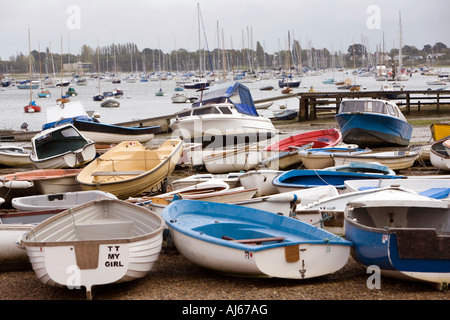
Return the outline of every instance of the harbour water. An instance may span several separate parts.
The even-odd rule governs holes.
[[[79,94],[70,100],[80,101],[87,111],[93,111],[100,114],[100,121],[107,124],[111,124],[128,121],[168,115],[172,114],[188,107],[188,103],[184,104],[172,103],[171,99],[176,85],[176,80],[181,80],[180,76],[174,76],[171,80],[155,81],[129,83],[123,80],[121,84],[114,84],[110,82],[101,82],[99,91],[97,79],[89,79],[87,86],[72,85]],[[26,89],[21,89],[14,86],[0,89],[0,130],[18,130],[25,121],[28,125],[28,129],[32,131],[41,130],[42,125],[46,123],[46,109],[56,104],[56,99],[61,97],[61,88],[47,88],[53,95],[49,98],[40,98],[36,95],[41,89],[33,90],[33,99],[43,109],[38,113],[25,113],[23,107],[30,102],[30,92]],[[376,81],[373,76],[365,77],[351,75],[351,69],[344,72],[329,72],[316,76],[302,76],[300,88],[294,88],[294,92],[306,92],[312,88],[316,91],[323,91],[328,92],[337,91],[342,92],[333,84],[323,84],[322,81],[333,77],[337,81],[342,81],[348,77],[354,83],[361,85],[361,90],[371,91],[380,90],[383,84],[390,84],[390,82]],[[254,100],[263,99],[282,95],[281,90],[278,86],[278,79],[273,78],[244,83],[250,89]],[[118,87],[124,91],[123,97],[119,99],[120,107],[116,108],[102,108],[99,102],[93,101],[93,96],[98,93],[114,89]],[[408,81],[398,82],[406,90],[425,90],[429,88],[435,90],[443,86],[428,86],[425,82],[434,80],[438,77],[421,75],[420,72],[414,72]],[[297,109],[299,104],[298,99],[289,98],[275,101],[269,109],[259,111],[262,115],[271,116],[273,111],[279,109],[281,105],[291,108]],[[185,90],[184,93],[189,96],[198,96],[199,92],[195,90]],[[265,86],[273,86],[275,90],[267,91],[258,90]],[[165,92],[165,96],[156,96],[155,93],[161,88]],[[63,87],[62,94],[64,95],[69,87]],[[450,68],[443,68],[442,71],[448,71]]]

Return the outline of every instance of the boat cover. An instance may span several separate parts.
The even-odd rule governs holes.
[[[209,88],[208,90],[203,93],[203,100],[193,104],[193,107],[196,107],[204,105],[208,103],[218,103],[227,101],[233,104],[239,112],[245,114],[253,116],[259,116],[256,109],[254,102],[249,89],[240,82],[235,81],[229,83],[219,84]]]

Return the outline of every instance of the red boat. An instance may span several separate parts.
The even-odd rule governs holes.
[[[342,135],[340,131],[334,128],[330,129],[326,129],[297,134],[297,135],[290,136],[275,143],[265,148],[266,151],[279,151],[277,152],[291,151],[296,148],[299,148],[310,143],[313,143],[312,148],[319,148],[332,147],[338,144],[342,141]]]
[[[27,113],[39,112],[41,111],[41,107],[36,105],[35,101],[31,101],[28,105],[24,107],[24,111]]]

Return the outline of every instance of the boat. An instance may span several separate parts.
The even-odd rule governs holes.
[[[273,114],[277,121],[278,120],[291,120],[297,117],[298,113],[298,111],[297,110],[289,109],[284,109],[286,110],[273,111]]]
[[[175,92],[171,98],[173,104],[174,103],[185,103],[189,101],[189,99],[186,94],[185,94],[182,92]]]
[[[207,88],[210,86],[210,82],[204,78],[196,77],[191,77],[189,81],[184,83],[183,86],[186,89],[202,89]]]
[[[183,178],[175,180],[170,183],[170,187],[168,191],[172,191],[200,184],[201,183],[209,181],[212,179],[218,179],[226,183],[231,187],[236,187],[241,186],[240,181],[240,177],[246,173],[240,172],[229,172],[231,173],[219,174],[213,174],[209,173],[201,174],[196,174]]]
[[[35,101],[33,99],[28,105],[24,106],[24,112],[27,113],[32,113],[39,112],[41,111],[41,107],[37,105]]]
[[[284,78],[278,81],[278,84],[279,88],[287,88],[285,87],[292,88],[297,88],[300,86],[301,82],[301,80],[300,79],[296,79],[288,78],[284,77]]]
[[[117,144],[123,141],[131,141],[129,140],[137,141],[141,143],[146,143],[153,139],[155,134],[161,132],[161,126],[143,127],[127,127],[105,124],[99,122],[73,119],[73,126],[76,128],[87,138],[94,141],[98,144]]]
[[[163,238],[164,220],[145,208],[114,199],[103,199],[89,202],[62,212],[42,222],[23,235],[20,244],[25,248],[37,277],[45,284],[51,286],[86,287],[86,299],[92,299],[92,287],[100,285],[129,281],[144,277],[151,271],[160,254]],[[74,278],[68,270],[76,271],[78,276]]]
[[[291,218],[260,210],[235,205],[187,200],[181,200],[173,202],[163,210],[162,215],[168,226],[175,245],[180,253],[186,258],[195,264],[224,274],[242,277],[253,277],[297,279],[307,279],[332,273],[342,268],[348,260],[350,255],[351,242],[308,224]]]
[[[246,189],[243,187],[229,188],[227,184],[226,188],[219,186],[217,188],[211,187],[208,188],[208,182],[192,187],[188,187],[183,190],[176,190],[172,192],[155,196],[151,198],[151,200],[160,199],[164,199],[167,205],[174,200],[185,199],[213,202],[228,203],[247,200],[253,198],[257,190],[256,188],[252,189]],[[160,203],[158,200],[156,203]]]
[[[339,166],[333,166],[322,169],[328,171],[349,172],[353,172],[370,173],[388,175],[396,175],[396,172],[390,168],[381,164],[377,162],[363,162],[361,163],[357,162],[353,162]]]
[[[353,192],[358,191],[379,189],[389,187],[399,187],[415,192],[420,195],[429,197],[435,199],[444,200],[449,199],[450,191],[450,181],[447,179],[442,179],[438,178],[434,179],[425,178],[421,178],[421,176],[417,176],[413,178],[408,177],[407,179],[398,179],[390,181],[386,180],[357,180],[345,181],[345,185],[348,191]]]
[[[255,103],[255,108],[258,110],[263,109],[267,109],[271,107],[273,105],[273,101],[267,101],[269,102],[265,102]]]
[[[400,179],[404,176],[378,174],[354,172],[319,170],[309,170],[305,169],[303,170],[290,170],[280,174],[272,182],[274,186],[276,186],[279,192],[283,192],[292,191],[293,189],[308,188],[326,185],[331,185],[336,187],[341,193],[346,189],[344,182],[348,180],[373,179]]]
[[[123,90],[118,87],[111,91],[105,91],[102,96],[104,96],[103,97],[102,101],[105,98],[111,97],[114,98],[121,98],[123,96],[124,92]]]
[[[265,154],[264,164],[270,169],[285,169],[295,164],[299,164],[301,160],[298,153],[303,149],[316,148],[334,147],[342,141],[342,136],[339,130],[332,128],[331,129],[315,130],[288,136],[264,148]]]
[[[259,89],[262,91],[270,91],[274,89],[274,87],[270,85],[266,85],[268,86],[264,86]]]
[[[273,170],[259,169],[257,170],[251,170],[246,172],[239,176],[239,181],[242,186],[247,189],[257,188],[257,196],[260,197],[266,196],[278,193],[278,189],[272,184],[273,179],[284,171],[278,170]]]
[[[450,139],[448,138],[446,138],[444,142],[442,144],[444,147],[448,155],[450,156]]]
[[[67,92],[66,90],[66,95],[69,96],[77,96],[78,93],[76,91],[73,87],[69,87],[68,90]]]
[[[110,98],[107,98],[103,99],[100,106],[106,108],[115,108],[120,106],[120,102],[114,99],[109,97]]]
[[[314,142],[313,148],[318,148],[333,147],[341,142],[342,138],[340,131],[334,128],[330,128],[332,129],[327,129],[311,131],[300,133],[295,135],[291,135],[276,142],[272,144],[265,148],[266,151],[276,151],[280,152],[289,151],[294,148],[297,148],[309,143]]]
[[[51,194],[65,192],[81,191],[81,187],[75,180],[76,176],[82,169],[37,169],[39,170],[21,171],[0,176],[0,196],[6,200],[2,207],[11,207],[11,200],[16,197],[44,194]]]
[[[37,168],[42,169],[75,168],[83,166],[94,159],[96,155],[95,143],[93,140],[87,139],[69,122],[60,126],[56,126],[42,131],[35,135],[31,140],[32,150],[30,156],[31,160]]]
[[[359,99],[346,99],[341,102],[340,108],[338,113],[335,117],[343,136],[343,142],[350,144],[356,144],[363,148],[367,147],[370,148],[408,146],[411,138],[413,128],[408,122],[396,104],[388,100],[370,99],[363,98]]]
[[[148,148],[136,141],[124,141],[109,150],[84,167],[81,172],[77,175],[76,180],[84,191],[91,190],[102,190],[113,194],[120,199],[126,199],[137,195],[149,190],[158,185],[172,173],[182,153],[182,141],[176,140],[166,140],[160,146],[152,148]]]
[[[344,214],[347,204],[354,200],[381,190],[392,189],[402,189],[398,186],[394,187],[386,186],[386,183],[384,188],[372,188],[368,189],[351,191],[344,193],[339,193],[316,200],[318,201],[307,203],[301,203],[297,205],[291,217],[300,220],[304,222],[311,223],[337,235],[341,236],[345,236],[344,223]],[[371,180],[354,180],[357,181],[373,181]],[[353,180],[349,180],[348,182],[354,181]],[[384,180],[376,180],[379,181],[386,181]]]
[[[229,204],[232,204],[271,212],[276,214],[280,214],[287,217],[291,217],[295,216],[295,211],[298,206],[304,206],[318,201],[321,199],[326,199],[334,196],[338,194],[337,189],[333,186],[321,186],[319,187],[311,188],[282,193],[278,193],[266,196],[253,198],[248,200],[232,202]],[[308,223],[312,223],[313,222],[306,219],[301,221]]]
[[[377,162],[390,168],[393,170],[397,170],[406,169],[412,166],[419,157],[419,153],[415,151],[382,151],[380,152],[373,152],[358,154],[341,155],[337,154],[333,156],[335,163],[335,165],[338,166],[354,162]]]
[[[161,126],[143,127],[128,127],[106,124],[99,122],[95,116],[90,116],[85,110],[80,101],[73,101],[47,108],[47,122],[42,127],[44,130],[64,123],[72,123],[75,128],[86,138],[94,141],[98,144],[117,144],[123,141],[133,140],[145,143],[151,140],[155,134],[161,131]]]
[[[371,152],[373,150],[367,149],[361,149],[354,145],[348,145],[347,147],[341,146],[330,147],[324,148],[311,148],[299,151],[298,154],[303,166],[307,169],[324,169],[335,165],[334,156],[336,154],[344,155],[353,154],[359,154]]]
[[[175,118],[171,119],[170,128],[174,134],[180,136],[186,143],[202,143],[203,148],[222,148],[228,145],[236,145],[246,143],[252,143],[269,139],[276,135],[276,130],[269,119],[257,113],[249,88],[238,82],[230,82],[216,85],[203,93],[203,97],[190,108],[174,114]]]
[[[432,133],[432,137],[434,141],[437,141],[450,136],[450,121],[449,123],[445,122],[441,122],[437,123],[433,123],[430,127],[431,133]]]
[[[380,270],[382,274],[412,280],[429,282],[439,287],[446,287],[450,280],[449,232],[449,206],[448,202],[433,199],[405,191],[395,190],[383,190],[348,203],[344,213],[345,223],[345,238],[354,243],[354,250],[352,254],[355,260],[365,266],[376,265]]]
[[[435,142],[431,145],[430,154],[430,161],[433,167],[434,167],[440,170],[446,171],[450,171],[450,156],[444,144],[445,143],[446,143],[448,139],[444,138]]]
[[[39,83],[35,81],[26,80],[19,83],[17,86],[18,89],[38,89],[39,87]]]
[[[30,154],[31,150],[22,147],[11,145],[4,145],[0,147],[0,166],[14,167],[18,167],[29,166],[33,164],[30,158]]]
[[[60,193],[54,194],[36,195],[21,197],[17,197],[12,199],[11,203],[13,207],[21,212],[30,211],[40,211],[58,209],[62,210],[72,208],[90,201],[103,198],[116,199],[118,198],[109,193],[97,190],[90,191],[81,191]]]
[[[215,174],[242,171],[248,171],[256,168],[261,163],[263,156],[262,149],[256,146],[250,146],[247,145],[234,148],[229,148],[216,150],[209,154],[203,157],[204,166],[209,173]]]
[[[25,212],[9,212],[1,214],[0,227],[0,271],[16,271],[30,269],[30,263],[26,251],[21,248],[17,245],[17,240],[22,238],[23,235],[31,230],[37,224],[63,211],[56,209],[54,210],[33,211]]]
[[[38,97],[41,98],[46,98],[51,97],[51,92],[48,90],[42,90],[38,93]]]

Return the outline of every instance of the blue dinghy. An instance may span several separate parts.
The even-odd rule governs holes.
[[[375,265],[379,267],[381,271],[387,275],[430,282],[440,286],[447,286],[450,280],[450,210],[448,202],[418,195],[413,191],[389,189],[376,192],[352,201],[348,203],[344,213],[345,238],[354,243],[353,257],[362,264],[366,266]]]
[[[293,170],[287,171],[275,177],[272,183],[278,190],[280,192],[292,191],[292,189],[307,188],[316,187],[326,185],[332,185],[339,189],[346,189],[345,181],[349,180],[372,179],[396,179],[405,178],[402,176],[357,172],[343,171],[336,171],[321,169],[323,170]]]
[[[322,229],[295,219],[265,211],[235,205],[192,200],[178,200],[173,202],[164,209],[162,215],[165,220],[175,244],[180,253],[195,264],[223,273],[237,276],[254,277],[272,277],[292,279],[303,279],[320,276],[334,272],[342,268],[348,260],[352,243]]]

